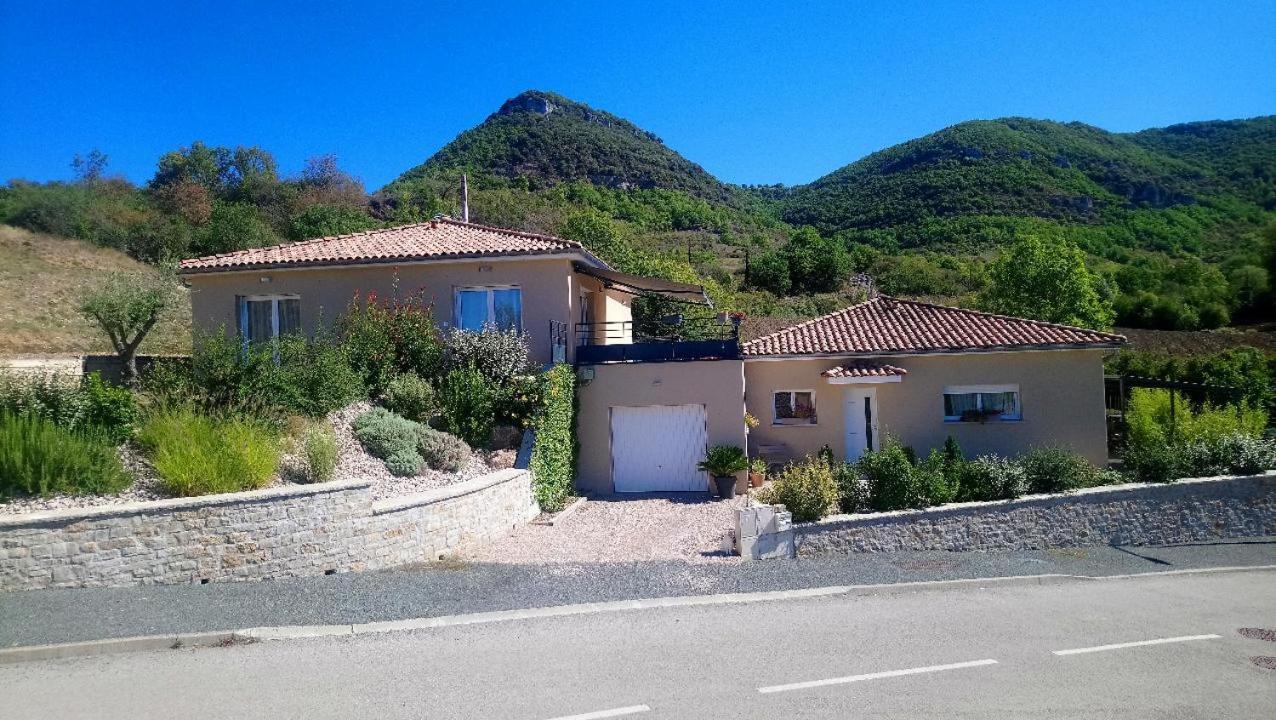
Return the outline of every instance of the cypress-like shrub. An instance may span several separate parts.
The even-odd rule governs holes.
[[[578,449],[575,430],[576,403],[574,370],[570,365],[558,364],[543,375],[542,407],[532,421],[536,434],[531,460],[531,465],[537,501],[543,510],[551,512],[561,509],[572,489],[575,474]]]

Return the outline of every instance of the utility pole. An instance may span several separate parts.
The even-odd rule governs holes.
[[[463,172],[461,186],[461,209],[462,221],[469,223],[469,218],[468,182],[466,173]]]

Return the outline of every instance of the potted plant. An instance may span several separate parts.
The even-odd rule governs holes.
[[[766,478],[767,466],[766,460],[760,457],[755,457],[750,460],[748,466],[748,477],[750,485],[755,488],[760,487],[764,484]]]
[[[725,499],[734,497],[736,493],[736,475],[748,467],[748,459],[743,450],[737,446],[725,445],[718,445],[709,449],[705,458],[699,465],[699,469],[708,473],[713,477],[714,485],[719,496]]]

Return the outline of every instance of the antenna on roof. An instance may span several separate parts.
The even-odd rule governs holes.
[[[461,183],[461,213],[463,222],[469,222],[468,180],[467,179],[467,174],[463,173]]]

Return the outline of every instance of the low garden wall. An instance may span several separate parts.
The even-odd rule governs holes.
[[[64,587],[112,586],[253,580],[380,569],[437,559],[462,543],[497,537],[538,515],[530,472],[522,468],[494,472],[467,482],[414,495],[373,502],[367,481],[346,481],[283,487],[240,493],[0,517],[0,591]]]
[[[797,555],[928,550],[952,551],[1031,549],[1115,544],[1124,545],[1160,544],[1276,534],[1276,472],[1263,475],[1190,479],[1169,484],[1109,486],[1064,494],[1044,495],[1005,501],[948,505],[934,508],[867,515],[841,515],[794,527]]]

